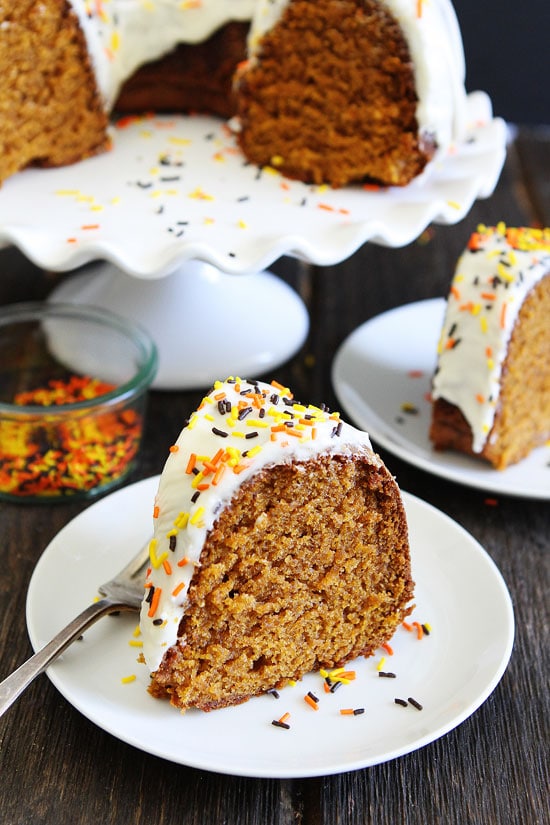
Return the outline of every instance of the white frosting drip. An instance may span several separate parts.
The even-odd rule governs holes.
[[[539,280],[550,272],[550,235],[547,230],[545,242],[540,231],[508,230],[502,225],[474,234],[467,249],[458,261],[451,287],[438,349],[438,368],[433,380],[432,399],[443,398],[460,409],[472,430],[474,452],[481,452],[491,432],[499,400],[501,374],[510,338],[519,312],[525,298]]]
[[[123,82],[142,64],[158,58],[172,50],[179,43],[194,43],[202,41],[223,25],[231,21],[253,21],[249,42],[251,54],[256,51],[261,36],[277,22],[290,0],[176,0],[72,0],[72,6],[77,15],[86,38],[99,89],[108,111],[113,105]],[[417,116],[420,131],[433,135],[442,151],[464,132],[465,124],[464,57],[458,23],[450,0],[423,0],[419,17],[417,0],[381,0],[400,25],[408,43],[414,67],[418,99]]]
[[[338,413],[328,414],[317,407],[295,404],[289,391],[259,382],[250,383],[237,378],[237,382],[218,382],[178,437],[163,470],[155,503],[154,535],[150,550],[152,563],[146,582],[146,595],[141,612],[141,626],[144,658],[151,672],[157,669],[166,650],[176,642],[178,627],[185,610],[188,588],[208,533],[224,508],[230,501],[242,483],[264,468],[278,464],[305,461],[323,454],[351,455],[372,448],[367,434],[341,421]],[[196,461],[195,474],[190,468],[190,460]]]
[[[408,44],[415,75],[415,83],[418,100],[416,116],[420,133],[426,133],[435,137],[440,152],[447,150],[452,142],[464,134],[467,124],[466,116],[465,63],[462,40],[456,15],[450,0],[423,0],[419,16],[417,0],[379,0],[397,21]],[[257,54],[263,37],[278,21],[291,0],[258,0],[252,23],[248,45],[251,57]]]
[[[96,74],[98,86],[108,111],[113,105],[122,84],[140,65],[156,59],[171,51],[179,43],[196,43],[205,40],[219,28],[230,21],[250,21],[256,0],[201,0],[197,2],[181,0],[100,0],[71,0],[87,42],[89,54]]]

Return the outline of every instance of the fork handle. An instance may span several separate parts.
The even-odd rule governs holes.
[[[74,619],[49,642],[0,683],[0,717],[4,713],[33,680],[49,666],[85,630],[106,614],[120,611],[137,609],[110,599],[104,598],[89,606]]]

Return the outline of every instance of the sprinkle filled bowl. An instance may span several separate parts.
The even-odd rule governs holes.
[[[51,502],[97,496],[122,483],[135,466],[144,425],[147,392],[158,368],[156,347],[146,332],[132,322],[103,309],[66,304],[34,302],[16,304],[0,309],[0,499],[21,502]]]

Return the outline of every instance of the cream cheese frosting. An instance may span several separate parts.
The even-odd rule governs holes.
[[[471,237],[467,248],[458,261],[450,289],[438,350],[438,364],[432,387],[432,399],[442,398],[460,409],[472,429],[472,450],[480,453],[490,435],[499,401],[500,381],[509,341],[523,301],[539,280],[550,273],[550,229],[508,228],[502,223],[495,227],[481,227]]]
[[[72,5],[85,35],[99,90],[108,111],[112,108],[123,83],[141,65],[167,54],[179,43],[196,43],[204,40],[229,21],[252,21],[248,47],[251,57],[256,53],[263,34],[275,25],[291,0],[72,0]],[[465,67],[461,36],[453,7],[449,0],[379,0],[399,23],[408,43],[414,68],[418,99],[417,118],[420,132],[435,136],[439,149],[445,149],[464,132],[465,124],[466,96],[464,88]]]
[[[129,78],[139,66],[168,54],[178,43],[196,43],[204,41],[220,27],[232,21],[250,21],[256,4],[255,0],[71,0],[72,7],[77,16],[86,39],[91,62],[95,72],[99,90],[107,110],[111,109],[125,80]]]
[[[374,465],[380,460],[372,453],[368,435],[341,420],[339,415],[312,405],[305,406],[294,401],[289,390],[275,383],[252,382],[232,378],[217,383],[193,414],[171,449],[161,476],[154,506],[154,532],[150,547],[150,565],[147,575],[140,620],[144,659],[151,672],[157,669],[166,650],[177,641],[179,624],[186,608],[187,592],[208,533],[241,484],[265,468],[283,463],[303,462],[322,454],[354,455],[367,449]]]

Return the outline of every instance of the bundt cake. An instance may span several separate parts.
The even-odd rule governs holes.
[[[169,698],[181,711],[194,706],[206,711],[240,703],[321,667],[334,668],[357,656],[368,656],[391,637],[410,610],[413,591],[406,519],[397,484],[371,446],[367,436],[320,407],[296,403],[289,391],[279,385],[230,379],[217,383],[188,422],[171,450],[160,480],[154,511],[154,532],[141,615],[143,657],[151,673],[150,694]]]
[[[550,438],[550,229],[510,228],[501,224],[495,227],[480,227],[471,237],[467,248],[458,261],[447,302],[432,390],[433,407],[430,437],[436,450],[453,449],[485,459],[499,470],[519,461]]]
[[[215,0],[128,3],[123,0],[8,0],[0,5],[0,181],[27,165],[60,166],[83,158],[108,148],[108,116],[114,111],[206,111],[230,119],[245,157],[252,163],[274,167],[286,175],[308,182],[339,185],[366,180],[402,185],[418,175],[437,150],[445,151],[464,126],[464,60],[459,30],[450,0]]]

